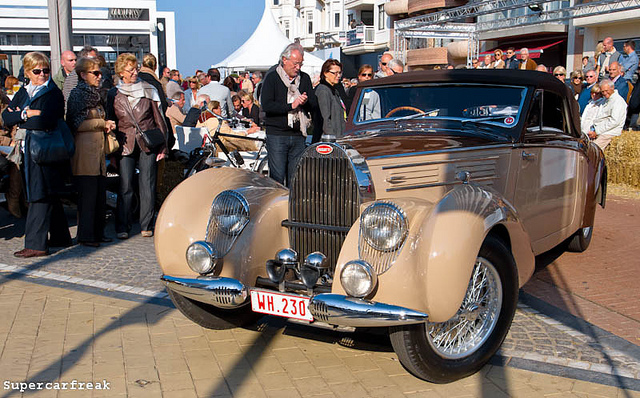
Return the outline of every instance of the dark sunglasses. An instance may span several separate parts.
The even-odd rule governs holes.
[[[565,76],[565,74],[561,73],[555,73],[554,76]]]
[[[37,68],[36,69],[32,69],[32,73],[36,75],[40,75],[41,73],[48,74],[50,73],[50,69],[49,68],[45,68],[41,69]]]
[[[382,67],[383,66],[386,66],[388,64],[385,62],[381,62]]]
[[[363,73],[361,74],[360,75],[360,76],[369,77],[370,77],[374,74],[370,73]]]
[[[96,77],[100,77],[102,74],[102,72],[98,70],[99,71],[88,71],[87,73],[93,74]]]

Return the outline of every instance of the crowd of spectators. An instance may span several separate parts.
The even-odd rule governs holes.
[[[66,177],[72,176],[78,195],[78,222],[77,243],[94,248],[112,239],[104,235],[106,170],[108,162],[120,174],[115,222],[117,239],[127,239],[132,231],[135,189],[140,202],[139,222],[143,237],[153,237],[156,188],[161,184],[165,158],[171,155],[177,126],[204,128],[225,133],[219,138],[229,150],[255,150],[255,142],[241,137],[262,130],[265,134],[270,177],[288,186],[298,160],[308,142],[329,141],[341,138],[346,129],[346,118],[359,83],[405,72],[405,65],[390,53],[383,53],[377,66],[362,65],[353,79],[343,77],[343,66],[338,60],[328,59],[317,76],[310,76],[303,72],[304,50],[299,44],[291,44],[284,49],[277,64],[267,71],[240,72],[228,75],[222,82],[219,69],[198,70],[184,79],[179,70],[158,65],[153,54],[146,54],[140,61],[132,54],[121,54],[116,61],[114,75],[95,48],[85,47],[78,54],[68,51],[62,52],[59,72],[51,77],[51,66],[45,54],[34,52],[24,56],[23,65],[27,85],[10,75],[4,78],[5,88],[2,92],[2,111],[0,146],[13,147],[10,156],[0,156],[0,172],[10,175],[10,188],[6,196],[9,210],[15,217],[27,216],[25,248],[14,254],[19,257],[45,256],[51,246],[69,246],[72,242],[59,198]],[[633,41],[625,41],[622,52],[618,52],[611,38],[606,38],[597,46],[595,55],[582,57],[581,65],[570,73],[561,65],[553,66],[552,74],[570,89],[581,110],[581,129],[603,149],[625,127],[637,128],[640,93],[638,86],[638,59]],[[75,136],[76,152],[70,162],[42,165],[30,159],[25,131],[50,128],[64,119]],[[548,73],[551,68],[533,61],[528,48],[496,49],[471,62],[472,68],[535,70]],[[367,92],[360,113],[368,119],[379,118],[379,98],[375,92]],[[149,130],[159,130],[165,138],[164,145],[149,148],[143,134]],[[222,118],[238,117],[248,124],[243,131],[233,130]],[[110,153],[107,137],[117,138],[118,152]]]

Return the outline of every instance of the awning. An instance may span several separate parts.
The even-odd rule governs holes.
[[[565,41],[564,39],[549,44],[537,47],[532,48],[528,48],[529,52],[530,58],[540,58],[541,54],[547,49],[551,47],[555,46]],[[483,52],[478,55],[480,60],[486,55],[493,55],[495,49]],[[518,48],[516,51],[517,58],[521,58],[519,57],[520,52]],[[503,52],[506,52],[506,48],[502,48]]]

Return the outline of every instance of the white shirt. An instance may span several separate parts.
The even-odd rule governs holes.
[[[587,136],[601,107],[605,100],[603,97],[595,101],[590,100],[583,111],[581,118],[581,131]]]
[[[616,89],[613,94],[602,105],[594,120],[593,125],[597,135],[605,135],[620,136],[626,119],[627,109],[627,103],[618,93]]]

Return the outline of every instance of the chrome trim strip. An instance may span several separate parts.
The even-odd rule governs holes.
[[[368,160],[389,159],[401,157],[417,156],[426,155],[447,153],[454,152],[464,152],[482,150],[489,149],[504,148],[508,148],[512,149],[519,145],[518,143],[510,143],[508,144],[504,144],[490,145],[480,146],[465,148],[454,148],[419,152],[415,152],[398,154],[378,156],[370,157],[366,159]]]
[[[421,162],[415,163],[410,163],[401,165],[385,166],[382,167],[382,170],[387,170],[419,166],[424,166],[435,165],[445,163],[461,163],[466,162],[481,161],[494,160],[499,159],[499,156],[489,156],[487,157],[477,157],[465,159],[448,159],[436,161]]]
[[[462,184],[464,181],[453,181],[451,182],[444,182],[438,183],[422,184],[414,186],[402,187],[391,187],[386,189],[387,192],[407,190],[423,188],[435,187],[442,186]],[[473,178],[472,176],[468,182],[472,182],[493,180],[499,178],[496,176],[491,176],[493,177],[489,177]]]
[[[315,320],[339,326],[364,327],[381,327],[422,323],[428,321],[428,315],[424,313],[402,307],[361,299],[335,294],[319,294],[311,298],[309,308]]]
[[[177,277],[164,275],[160,278],[167,288],[188,298],[217,307],[227,309],[237,308],[245,303],[249,296],[247,287],[242,283],[235,279],[223,277]]]

